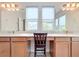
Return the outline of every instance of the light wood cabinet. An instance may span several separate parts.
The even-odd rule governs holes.
[[[72,42],[72,57],[79,57],[79,42]]]
[[[69,43],[67,42],[56,42],[56,56],[59,57],[68,57],[69,55]]]
[[[12,45],[11,43],[12,47],[12,56],[15,57],[25,57],[29,56],[28,41],[24,40],[27,38],[12,38],[12,43],[11,41]]]
[[[28,54],[27,43],[25,42],[13,42],[12,45],[12,56],[15,57],[23,57],[26,56],[24,57],[28,56]]]
[[[72,57],[79,57],[79,38],[72,38]]]
[[[9,57],[10,55],[10,45],[9,38],[0,38],[0,57]]]
[[[55,53],[57,54],[54,54],[58,57],[69,57],[70,55],[70,47],[69,38],[62,38],[58,37],[60,38],[55,38],[55,48],[56,52]],[[65,40],[66,39],[68,40]]]
[[[29,56],[30,48],[29,50],[30,44],[30,43],[29,39],[33,39],[32,38],[20,37],[0,37],[0,57],[25,57]]]

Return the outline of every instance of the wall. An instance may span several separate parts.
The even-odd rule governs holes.
[[[1,31],[18,31],[18,29],[21,30],[23,30],[22,26],[23,28],[22,22],[24,21],[21,21],[25,18],[24,17],[23,11],[12,11],[2,10],[1,13]],[[17,24],[20,23],[19,25]],[[19,23],[18,21],[19,19]],[[18,26],[19,26],[19,27],[18,28]]]
[[[71,33],[78,33],[79,31],[79,9],[71,11],[61,11],[56,14],[56,18],[58,18],[63,15],[66,14],[66,27],[68,32]]]
[[[0,9],[0,31],[1,29],[1,7]]]
[[[67,19],[66,17],[67,21],[67,27],[68,31],[74,33],[78,33],[79,31],[79,9],[72,11],[67,13]]]

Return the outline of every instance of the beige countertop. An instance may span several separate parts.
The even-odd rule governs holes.
[[[31,34],[0,34],[0,37],[33,37],[35,35]],[[49,34],[46,36],[51,37],[79,37],[79,34]]]

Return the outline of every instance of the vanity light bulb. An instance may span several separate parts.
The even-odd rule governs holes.
[[[63,6],[62,10],[64,11],[65,9]]]
[[[16,11],[19,11],[19,8],[16,8]]]
[[[5,8],[5,4],[1,4],[1,7]]]
[[[11,4],[11,7],[14,8],[15,8],[15,4]]]
[[[71,7],[76,7],[76,5],[77,4],[73,3],[72,2]]]
[[[70,5],[69,2],[66,6],[67,8],[71,6]]]
[[[6,7],[9,8],[10,8],[10,4],[6,4]]]
[[[12,11],[15,11],[15,9],[12,9]]]
[[[75,9],[74,8],[70,8],[71,11]]]
[[[11,11],[11,9],[6,9],[9,11]]]
[[[71,10],[69,9],[71,8],[66,8],[67,11]]]
[[[77,3],[76,7],[79,8],[79,3]]]

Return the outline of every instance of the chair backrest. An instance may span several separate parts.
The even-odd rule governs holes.
[[[34,37],[35,45],[46,45],[47,33],[34,33]]]

